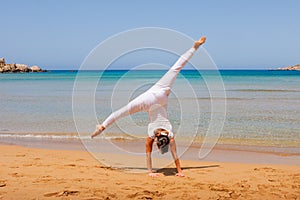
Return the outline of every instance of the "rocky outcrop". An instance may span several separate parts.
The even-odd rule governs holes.
[[[27,65],[23,64],[15,64],[17,63],[11,64],[6,64],[4,58],[0,58],[0,73],[17,73],[34,72],[44,72],[47,70],[42,70],[41,68],[37,66],[33,66],[31,67]]]
[[[24,64],[15,64],[16,70],[16,71],[21,72],[30,72],[30,70],[29,66],[28,66]]]
[[[283,67],[285,68],[277,68],[277,70],[300,70],[300,64],[296,64],[298,65]]]
[[[35,66],[30,67],[31,71],[34,72],[40,72],[43,70],[41,68],[35,65]]]

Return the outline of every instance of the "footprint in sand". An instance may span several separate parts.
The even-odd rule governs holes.
[[[268,167],[264,167],[262,168],[254,168],[254,171],[258,171],[271,172],[276,172],[277,170],[273,168]]]
[[[114,193],[108,193],[105,199],[109,200],[110,199],[116,199],[117,195]]]
[[[94,189],[96,190],[92,190],[91,193],[92,196],[103,196],[104,194],[108,194],[107,193],[106,189]],[[104,199],[103,197],[102,199]],[[115,197],[114,199],[116,199]]]
[[[249,190],[251,186],[245,182],[241,181],[241,183],[237,183],[232,186],[237,187],[242,191],[248,191]]]
[[[11,175],[13,177],[22,177],[25,176],[18,173],[11,173],[8,175]]]
[[[92,193],[93,196],[103,196],[105,193],[106,198],[101,197],[103,198],[100,199],[117,199],[117,195],[114,193],[107,193],[107,191],[106,190],[102,190],[96,189],[98,190],[93,190]],[[84,199],[88,200],[97,199],[99,198],[90,197],[88,197]]]
[[[11,168],[19,168],[19,166],[10,166],[12,167],[8,167]]]
[[[25,157],[27,155],[23,154],[20,154],[16,155],[16,157]]]
[[[197,183],[192,186],[198,189],[204,189],[205,188],[205,184],[201,183]]]
[[[258,184],[257,187],[259,191],[259,192],[263,193],[270,192],[274,195],[276,195],[276,196],[280,194],[277,194],[278,192],[281,193],[280,186],[278,185],[262,184]]]
[[[57,192],[45,193],[44,196],[47,197],[52,197],[54,196],[59,197],[73,195],[78,195],[79,193],[79,191],[71,190],[63,190],[65,191]]]
[[[131,198],[146,199],[151,199],[165,196],[166,194],[162,192],[156,191],[151,191],[145,190],[141,192],[137,192],[133,194],[127,195],[128,198],[133,199]]]
[[[5,187],[6,185],[7,184],[3,181],[0,181],[0,187]]]
[[[210,186],[210,190],[214,191],[223,192],[230,192],[232,191],[226,188],[217,186],[216,188],[216,186],[212,186],[211,188]]]
[[[293,194],[288,194],[284,195],[285,199],[297,200],[295,199],[297,199],[297,195]]]
[[[28,167],[34,165],[31,163],[26,163],[28,164],[23,164],[23,166]]]
[[[220,198],[223,198],[228,199],[228,198],[232,199],[236,199],[240,197],[242,195],[237,192],[233,190],[226,188],[224,185],[218,184],[214,185],[209,185],[210,190],[213,191],[217,192],[217,193]]]
[[[60,192],[53,192],[51,193],[46,193],[45,192],[44,197],[51,197],[55,196]]]
[[[121,189],[126,190],[130,190],[134,189],[135,190],[140,190],[143,188],[136,186],[129,186],[131,187],[127,186],[126,187],[122,187]],[[122,183],[119,183],[120,186]]]
[[[72,163],[70,164],[63,165],[66,166],[75,167],[77,165]]]
[[[76,178],[72,180],[78,182],[84,181],[84,179],[82,178]]]

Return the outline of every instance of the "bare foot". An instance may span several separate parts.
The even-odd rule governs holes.
[[[176,173],[176,175],[174,176],[182,177],[186,176],[181,172],[182,173]]]
[[[91,138],[93,138],[98,135],[102,133],[105,129],[105,127],[101,124],[102,125],[98,125],[96,126],[96,130],[91,134]]]
[[[148,175],[151,177],[159,177],[160,174],[158,173],[149,173]]]
[[[204,44],[206,40],[206,36],[201,37],[197,42],[196,40],[194,43],[194,48],[197,49],[203,44]]]

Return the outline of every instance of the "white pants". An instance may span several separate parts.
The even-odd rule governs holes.
[[[148,112],[149,116],[149,128],[151,124],[151,126],[148,130],[149,137],[154,137],[153,129],[158,128],[164,128],[169,131],[169,136],[173,138],[172,127],[168,119],[167,112],[167,105],[168,97],[171,91],[171,88],[178,75],[180,71],[185,65],[192,56],[196,49],[191,48],[179,58],[175,64],[170,68],[162,78],[149,89],[131,101],[125,106],[109,115],[109,117],[101,124],[106,128],[112,124],[117,120],[123,117],[139,112]]]

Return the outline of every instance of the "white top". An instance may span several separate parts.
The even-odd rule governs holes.
[[[148,132],[148,136],[152,138],[153,139],[155,138],[154,131],[159,128],[162,128],[168,131],[169,132],[168,137],[173,139],[174,135],[172,130],[172,126],[169,120],[168,121],[168,116],[166,106],[168,105],[163,105],[163,106],[159,104],[156,104],[152,106],[151,107],[148,112],[149,116]]]

